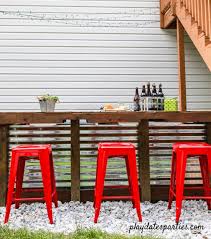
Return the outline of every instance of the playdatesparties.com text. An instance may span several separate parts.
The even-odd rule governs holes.
[[[151,223],[147,222],[149,223],[140,224],[134,223],[132,226],[132,223],[129,227],[129,233],[131,233],[133,231],[140,231],[142,233],[146,230],[150,231],[149,230],[153,231],[157,230],[161,230],[162,232],[163,233],[168,230],[168,231],[185,230],[193,230],[202,231],[204,228],[204,226],[200,225],[186,225],[178,223],[179,224],[174,224],[170,225],[164,224]]]

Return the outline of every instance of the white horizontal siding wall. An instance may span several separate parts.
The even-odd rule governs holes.
[[[161,30],[159,26],[159,0],[129,0],[125,1],[119,0],[98,0],[94,1],[84,0],[79,1],[65,0],[58,1],[14,0],[1,0],[0,5],[0,111],[35,111],[40,109],[35,96],[48,93],[58,95],[62,101],[57,106],[57,110],[98,110],[104,102],[119,103],[129,103],[133,101],[134,89],[149,81],[163,84],[165,96],[178,97],[176,30]],[[211,109],[211,75],[191,41],[186,36],[187,87],[188,110]]]

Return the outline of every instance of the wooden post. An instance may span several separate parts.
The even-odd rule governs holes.
[[[207,122],[209,123],[206,123],[206,128],[205,131],[206,129],[205,135],[206,133],[206,142],[209,144],[211,144],[211,122]],[[211,184],[211,176],[209,176],[209,181]]]
[[[150,169],[149,150],[149,124],[148,120],[141,120],[138,126],[138,146],[139,172],[139,176],[141,191],[141,200],[144,201],[151,201],[151,196],[150,177]]]
[[[185,76],[186,78],[185,67],[185,59],[184,40],[184,28],[178,18],[177,20],[177,40],[178,58],[178,70],[179,88],[179,110],[182,111],[186,111],[187,107],[186,104],[186,81]]]
[[[173,15],[176,16],[176,8],[177,0],[171,0],[171,10]],[[180,1],[177,3],[180,4]]]
[[[8,172],[8,140],[9,128],[7,125],[4,125],[0,126],[0,206],[5,206],[6,194],[7,190]]]
[[[74,201],[80,201],[80,125],[79,120],[72,120],[71,123],[71,200]]]
[[[211,122],[207,123],[206,124],[206,142],[210,144],[211,144]]]
[[[163,29],[164,29],[164,14],[162,12],[162,4],[163,4],[162,0],[160,0],[160,28]]]

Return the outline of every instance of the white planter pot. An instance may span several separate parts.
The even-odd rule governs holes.
[[[38,101],[40,102],[40,106],[41,112],[54,112],[55,108],[55,106],[56,102],[51,100],[52,101],[46,100],[48,101]]]

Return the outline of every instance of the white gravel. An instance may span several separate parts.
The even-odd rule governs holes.
[[[152,229],[154,223],[160,226],[165,226],[169,227],[175,225],[175,206],[174,202],[171,210],[167,210],[167,202],[160,201],[154,204],[147,202],[141,204],[143,220],[143,223],[138,223],[135,209],[132,209],[132,204],[129,202],[103,202],[102,204],[100,216],[97,224],[93,223],[94,210],[92,202],[80,203],[79,202],[59,203],[59,207],[53,210],[55,224],[51,225],[48,222],[47,214],[45,204],[38,203],[34,203],[30,205],[22,204],[19,209],[15,210],[13,205],[11,212],[10,219],[8,225],[12,229],[25,228],[32,230],[45,230],[53,232],[62,232],[66,234],[74,231],[78,228],[96,228],[109,233],[117,233],[135,235],[151,235],[174,239],[211,239],[211,214],[207,209],[206,203],[202,201],[187,201],[183,203],[183,211],[181,217],[180,227],[183,226],[188,227],[188,229],[178,230],[180,229],[174,230],[169,228],[165,230]],[[5,208],[1,206],[0,211],[0,219],[1,225],[5,225],[3,223]],[[203,226],[203,229],[190,229],[190,225]],[[136,229],[132,230],[131,228],[136,226]],[[144,226],[145,228],[142,232],[141,228]],[[146,228],[148,223],[148,230]]]

